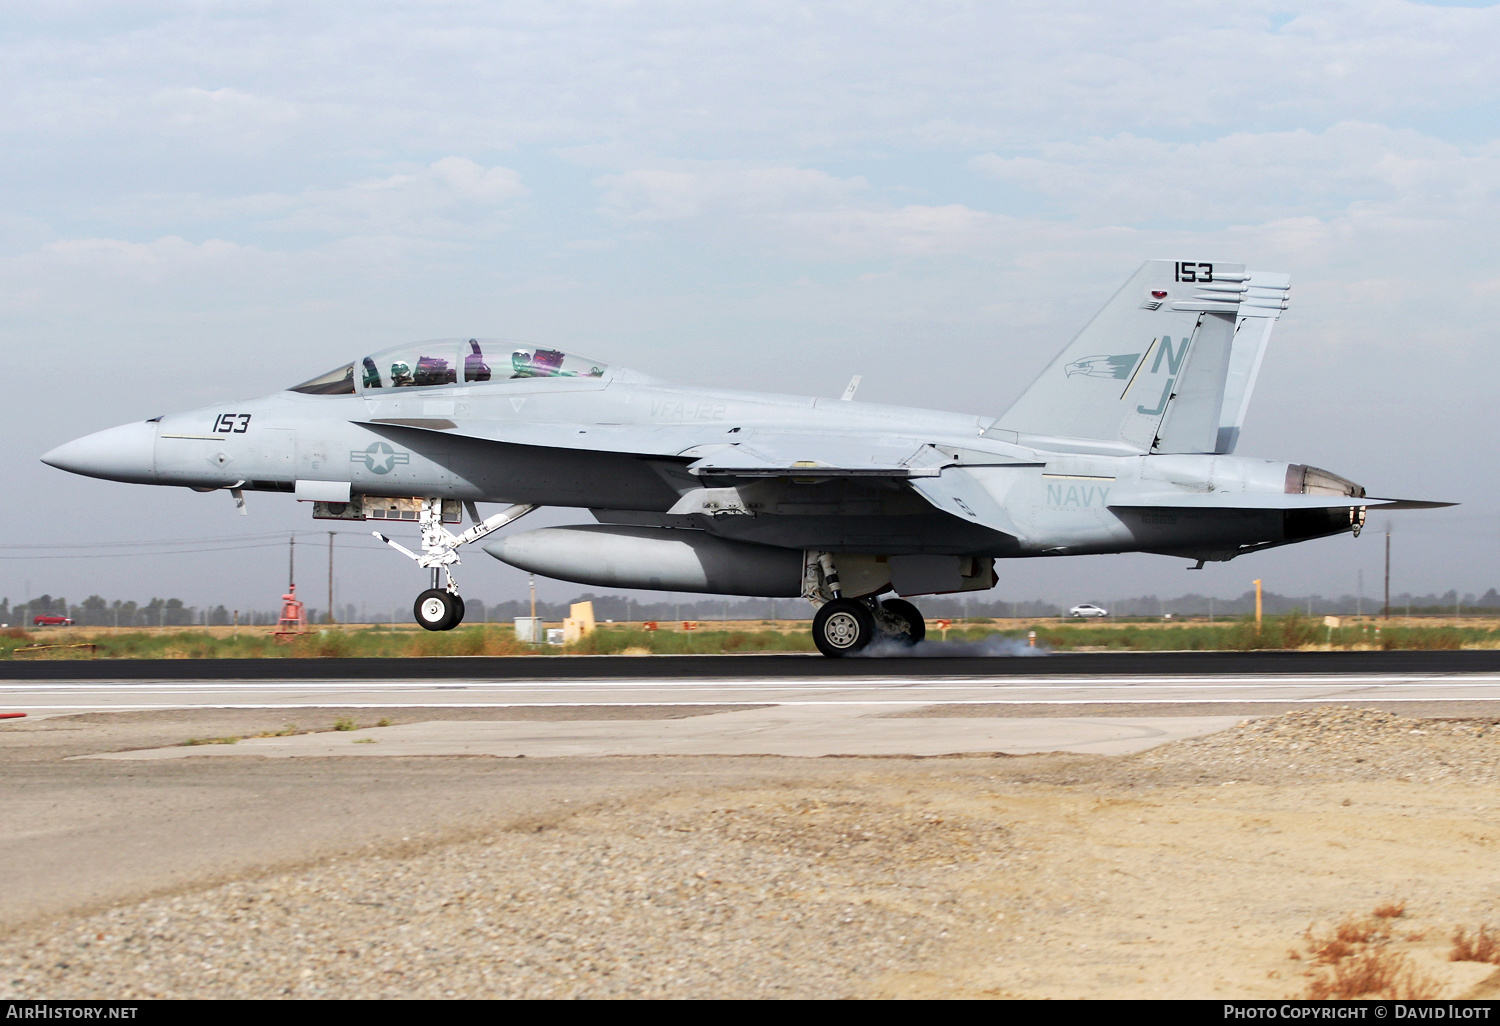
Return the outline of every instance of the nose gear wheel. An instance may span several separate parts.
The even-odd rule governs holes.
[[[463,620],[464,604],[460,596],[442,589],[433,588],[425,591],[419,595],[414,604],[414,617],[419,625],[430,631],[443,631],[451,629]]]

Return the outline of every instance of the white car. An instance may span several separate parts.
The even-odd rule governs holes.
[[[1078,617],[1082,618],[1095,617],[1104,617],[1108,616],[1108,611],[1097,605],[1090,603],[1083,603],[1070,608],[1068,615],[1071,617]]]

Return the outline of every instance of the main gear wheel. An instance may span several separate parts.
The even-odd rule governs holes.
[[[817,610],[813,623],[814,643],[822,654],[829,657],[841,657],[865,648],[873,639],[877,631],[874,617],[869,607],[861,601],[840,598],[826,603]]]

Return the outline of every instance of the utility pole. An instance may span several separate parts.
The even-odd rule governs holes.
[[[1384,605],[1383,618],[1388,621],[1390,617],[1390,570],[1391,536],[1389,524],[1385,533],[1385,564],[1384,587]]]
[[[1255,579],[1253,583],[1255,588],[1255,604],[1257,631],[1261,628],[1263,607],[1262,602],[1262,579]]]
[[[338,622],[335,613],[333,584],[334,576],[334,531],[328,531],[328,612],[327,623],[332,624]]]
[[[530,615],[533,621],[536,619],[536,600],[535,577],[532,573],[529,579],[530,603]]]

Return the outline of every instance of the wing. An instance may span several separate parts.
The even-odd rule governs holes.
[[[690,447],[703,441],[704,428],[693,425],[644,426],[637,425],[479,420],[456,420],[441,418],[374,418],[353,422],[369,428],[394,433],[413,430],[429,433],[433,436],[454,436],[547,449],[572,449],[651,456],[677,456]]]
[[[952,462],[935,449],[915,438],[886,435],[853,436],[811,432],[758,432],[745,442],[710,443],[685,450],[680,455],[695,458],[688,468],[689,472],[702,478],[755,478],[778,477],[807,478],[856,477],[912,478],[938,476],[944,463]]]

